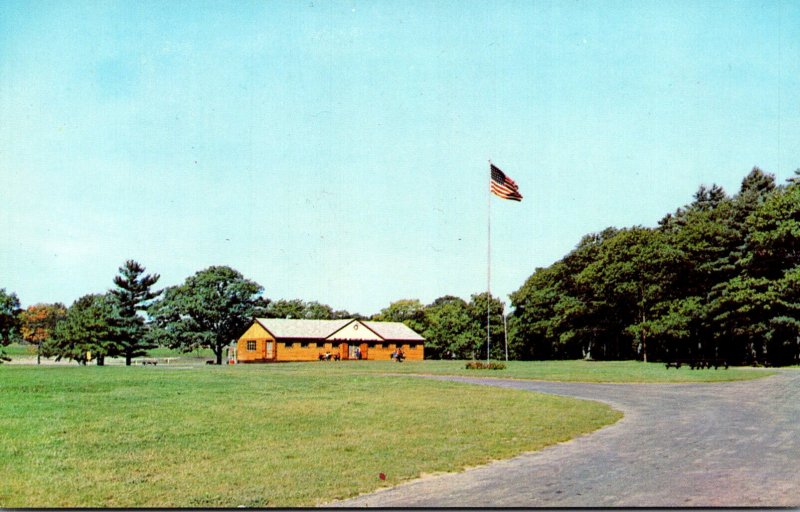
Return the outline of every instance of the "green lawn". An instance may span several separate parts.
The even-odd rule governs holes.
[[[451,471],[533,450],[589,432],[619,419],[622,415],[603,404],[506,389],[368,374],[356,363],[325,366],[313,362],[305,365],[270,365],[223,367],[69,367],[0,366],[0,507],[272,507],[310,506],[391,485],[431,472]],[[375,368],[412,370],[416,365],[371,363]]]
[[[343,371],[362,373],[410,373],[473,376],[558,381],[636,383],[680,383],[729,381],[754,379],[774,375],[771,371],[757,370],[747,367],[732,367],[727,370],[721,369],[692,370],[685,366],[678,370],[672,368],[666,369],[663,363],[645,363],[637,361],[588,361],[578,360],[556,361],[509,361],[505,370],[468,370],[464,368],[467,361],[449,361],[427,360],[423,361],[405,361],[400,364],[390,361],[354,361],[295,363],[282,363],[274,366],[275,370],[312,373],[327,372],[339,373]],[[148,351],[148,358],[177,358],[170,364],[201,364],[216,357],[210,349],[199,349],[186,353],[167,348],[160,347]],[[25,344],[11,344],[4,349],[9,357],[35,356],[35,347]],[[116,364],[111,360],[107,360],[107,364]]]
[[[188,352],[184,352],[174,349],[162,347],[148,350],[148,357],[173,357],[178,358],[195,357],[212,359],[216,357],[211,349],[198,349]]]
[[[190,352],[184,352],[174,349],[159,347],[148,351],[147,357],[162,358],[166,357],[179,358],[206,358],[210,359],[214,358],[214,354],[212,350],[208,349],[196,349]],[[36,346],[25,343],[13,343],[2,348],[8,357],[19,357],[23,356],[30,357],[36,355]]]
[[[36,346],[25,343],[13,343],[11,344],[0,348],[0,350],[5,352],[6,356],[10,357],[17,356],[36,356]]]
[[[388,361],[358,361],[291,363],[272,365],[286,371],[320,373],[330,374],[355,372],[367,374],[376,373],[406,373],[429,374],[556,381],[619,383],[677,383],[712,382],[755,379],[775,374],[774,372],[741,368],[692,370],[687,367],[666,369],[663,363],[645,363],[637,361],[618,361],[596,362],[579,360],[563,361],[509,361],[505,370],[465,370],[466,361],[445,361],[427,360],[425,361],[406,361],[399,363]]]

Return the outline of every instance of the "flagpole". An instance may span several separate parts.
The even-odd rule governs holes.
[[[487,364],[490,360],[490,315],[491,293],[491,186],[487,191],[487,210],[488,214],[487,245]],[[490,182],[491,180],[491,160],[489,160],[490,166]]]
[[[505,312],[505,311],[503,311],[504,332],[505,348],[505,359],[507,363],[508,361],[508,349],[507,316]]]
[[[490,168],[490,186],[487,192],[488,201],[487,206],[487,220],[488,224],[487,233],[487,343],[487,363],[489,363],[491,355],[491,337],[490,324],[491,298],[491,197],[493,193],[504,199],[508,199],[516,201],[521,201],[522,197],[515,182],[492,164],[491,160],[489,160]],[[503,318],[503,329],[505,344],[505,356],[507,362],[508,360],[508,344],[507,321],[505,311],[505,303],[503,300],[501,311]]]

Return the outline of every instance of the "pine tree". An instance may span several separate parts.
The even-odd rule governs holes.
[[[68,309],[65,316],[57,322],[51,336],[43,343],[43,352],[50,356],[55,356],[57,361],[65,358],[73,360],[84,366],[93,358],[99,366],[103,366],[106,358],[120,355],[120,347],[117,340],[115,323],[119,316],[116,301],[110,294],[88,294],[76,300]]]
[[[116,289],[109,290],[118,305],[118,317],[114,320],[115,337],[120,347],[121,354],[125,356],[126,365],[130,365],[133,358],[146,355],[147,350],[155,347],[145,336],[147,329],[144,318],[138,315],[138,311],[143,311],[149,306],[151,301],[160,295],[161,291],[152,291],[151,287],[160,279],[160,274],[144,275],[145,267],[133,260],[128,260],[119,270],[119,275],[114,278]]]

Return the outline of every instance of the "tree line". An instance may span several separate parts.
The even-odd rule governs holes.
[[[700,187],[690,203],[663,217],[656,227],[610,228],[584,236],[573,250],[549,267],[538,268],[511,297],[512,312],[508,315],[501,300],[484,292],[471,295],[469,301],[447,294],[426,305],[416,299],[399,299],[369,318],[303,299],[272,301],[263,296],[263,287],[228,266],[213,266],[189,276],[182,284],[155,291],[159,274],[145,274],[145,267],[130,259],[120,269],[107,293],[84,295],[67,308],[62,304],[36,304],[22,311],[17,296],[0,288],[0,347],[21,338],[35,345],[40,356],[72,359],[85,364],[88,353],[101,366],[106,357],[124,357],[127,364],[158,345],[186,351],[202,348],[211,349],[220,365],[226,347],[240,336],[253,317],[316,319],[353,318],[403,322],[426,338],[426,358],[485,358],[488,320],[493,358],[504,358],[504,317],[508,320],[510,357],[514,359],[640,359],[648,362],[679,359],[724,359],[732,363],[786,365],[800,362],[800,170],[785,184],[777,184],[774,176],[755,167],[743,180],[739,192],[729,197],[720,186]]]
[[[786,184],[777,184],[774,176],[755,167],[743,180],[739,192],[730,197],[720,186],[700,187],[690,203],[663,217],[655,228],[635,227],[621,229],[611,228],[584,236],[572,252],[548,267],[536,269],[519,290],[510,295],[514,311],[509,320],[514,341],[512,351],[518,359],[574,358],[663,360],[680,359],[724,359],[733,363],[784,365],[800,363],[800,168]]]
[[[57,360],[68,359],[83,364],[93,361],[104,366],[106,358],[124,358],[126,366],[158,345],[187,352],[202,348],[213,350],[216,364],[222,364],[226,348],[241,335],[254,317],[309,319],[354,319],[403,322],[426,338],[426,356],[430,358],[473,358],[485,355],[487,311],[487,294],[473,294],[469,303],[455,296],[444,296],[426,306],[416,299],[405,299],[394,302],[371,317],[332,308],[316,301],[290,300],[270,300],[262,295],[263,287],[228,266],[214,266],[195,273],[179,285],[160,290],[153,289],[161,277],[157,274],[146,274],[146,268],[136,261],[128,260],[113,279],[114,287],[106,292],[83,295],[68,307],[60,303],[33,305],[21,310],[17,295],[0,288],[0,346],[23,340],[36,347],[37,358],[52,357]],[[490,302],[491,321],[495,328],[493,333],[494,355],[500,358],[502,339],[503,303],[493,296]]]
[[[179,285],[160,290],[153,288],[160,278],[159,274],[145,274],[145,267],[133,260],[127,260],[113,280],[115,287],[106,292],[84,295],[67,308],[62,304],[35,304],[21,311],[17,296],[0,288],[0,346],[22,339],[36,346],[38,356],[64,358],[86,365],[90,359],[103,366],[107,357],[122,357],[129,366],[133,359],[146,355],[147,351],[158,346],[165,346],[189,352],[197,348],[208,348],[214,352],[217,364],[221,364],[225,348],[243,332],[252,317],[263,313],[268,301],[261,297],[263,288],[234,269],[224,266],[214,266],[198,272]]]

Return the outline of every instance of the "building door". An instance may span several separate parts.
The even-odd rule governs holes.
[[[363,342],[360,346],[361,355],[361,359],[365,360],[368,359],[368,344]]]
[[[340,356],[342,360],[345,360],[349,358],[349,347],[347,343],[341,343],[340,348]]]
[[[273,351],[274,347],[274,345],[272,341],[266,341],[265,346],[265,358],[268,359],[273,359],[274,357]]]

